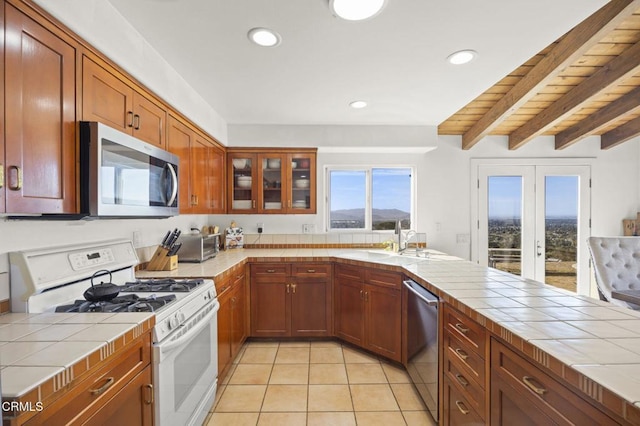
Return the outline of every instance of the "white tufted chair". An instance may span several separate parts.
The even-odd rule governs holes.
[[[611,298],[611,290],[640,290],[640,237],[589,237],[588,242],[594,267],[595,275],[600,298],[613,304],[633,309],[640,310],[640,306]]]

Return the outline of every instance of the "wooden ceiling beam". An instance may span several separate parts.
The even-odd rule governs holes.
[[[556,77],[558,73],[580,57],[584,53],[593,46],[606,34],[611,31],[623,20],[640,8],[640,0],[612,0],[603,7],[568,32],[554,48],[542,59],[503,97],[480,119],[468,130],[462,136],[462,149],[467,150],[498,126],[501,122],[535,95],[539,89]]]
[[[637,88],[600,109],[575,125],[568,128],[558,133],[555,137],[555,148],[558,150],[566,148],[581,140],[585,137],[598,132],[599,130],[620,119],[628,115],[636,113],[640,111],[640,87]]]
[[[640,63],[638,59],[640,55],[640,41],[601,68],[595,73],[557,100],[553,104],[522,126],[509,135],[509,149],[513,150],[519,148],[536,136],[544,132],[558,122],[574,113],[581,105],[602,92],[608,87],[628,77],[640,72]]]
[[[639,135],[640,135],[640,117],[638,117],[606,133],[601,136],[601,149],[606,150],[614,147]]]

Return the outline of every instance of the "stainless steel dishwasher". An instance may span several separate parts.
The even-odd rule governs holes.
[[[404,285],[408,290],[407,317],[407,369],[413,383],[430,412],[434,420],[438,422],[438,327],[438,311],[439,299],[413,280],[404,280]]]

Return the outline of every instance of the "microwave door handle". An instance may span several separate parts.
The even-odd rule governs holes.
[[[178,184],[178,179],[172,164],[168,163],[166,165],[170,173],[172,181],[172,190],[171,195],[169,199],[166,204],[167,206],[171,206],[175,200],[176,196],[177,196]]]

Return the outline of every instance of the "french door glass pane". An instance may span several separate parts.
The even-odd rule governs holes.
[[[365,220],[366,196],[366,171],[332,170],[329,175],[330,193],[330,225],[331,229],[364,229],[366,225]]]
[[[522,176],[488,176],[488,183],[488,262],[489,266],[521,276],[522,228]]]
[[[575,176],[545,176],[545,283],[576,292],[577,283],[577,226],[579,178]]]
[[[376,168],[372,170],[372,230],[394,230],[397,220],[401,220],[403,229],[410,229],[411,195],[411,169],[407,168]]]

